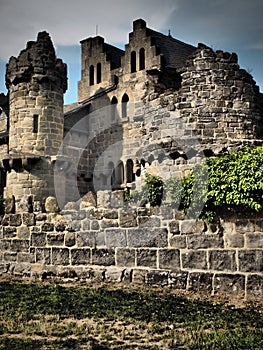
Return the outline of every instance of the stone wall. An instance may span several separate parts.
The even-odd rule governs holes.
[[[156,208],[118,209],[102,209],[83,206],[81,210],[71,209],[60,213],[44,212],[6,214],[1,220],[0,247],[0,268],[1,274],[32,277],[44,279],[52,276],[81,279],[89,281],[99,281],[137,283],[144,283],[148,285],[167,286],[178,289],[222,295],[231,295],[237,297],[262,299],[263,293],[263,221],[261,217],[242,218],[235,216],[224,219],[218,224],[208,224],[202,221],[186,220],[180,212],[167,207]],[[50,203],[45,208],[52,210]]]

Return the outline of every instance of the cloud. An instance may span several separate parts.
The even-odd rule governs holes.
[[[78,44],[80,40],[90,36],[95,36],[97,24],[100,34],[112,43],[126,43],[128,39],[126,34],[132,30],[132,20],[142,17],[149,21],[150,25],[159,30],[165,22],[170,13],[175,9],[175,1],[171,0],[135,0],[131,1],[117,0],[110,1],[106,0],[88,1],[90,0],[44,0],[25,0],[21,1],[13,0],[0,0],[0,39],[1,45],[0,58],[6,60],[12,55],[17,55],[25,46],[27,41],[35,39],[39,31],[47,30],[50,34],[55,45],[74,45]]]

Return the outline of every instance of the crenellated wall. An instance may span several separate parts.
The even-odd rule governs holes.
[[[73,207],[60,213],[48,212],[7,214],[2,218],[0,236],[0,268],[1,274],[32,277],[43,279],[50,277],[71,278],[93,281],[144,283],[148,285],[167,286],[179,289],[245,298],[263,299],[263,220],[259,217],[244,218],[237,215],[227,216],[217,224],[208,224],[203,221],[188,220],[178,211],[168,207],[154,208],[106,209],[84,206],[79,210]],[[51,200],[45,207],[50,211],[56,210]]]

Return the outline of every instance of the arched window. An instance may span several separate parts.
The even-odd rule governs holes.
[[[130,159],[128,159],[126,163],[126,182],[129,183],[133,182],[135,179],[133,171],[133,161]]]
[[[131,73],[136,72],[136,53],[137,52],[133,51],[131,53]]]
[[[111,120],[114,121],[116,119],[117,115],[117,107],[118,101],[116,97],[114,96],[111,101]]]
[[[97,73],[96,71],[97,75],[97,84],[99,84],[100,83],[102,79],[101,74],[101,63],[97,63]]]
[[[92,64],[89,69],[89,80],[90,86],[94,85],[94,67]]]
[[[119,161],[115,169],[115,185],[119,186],[119,185],[123,184],[124,180],[124,169],[123,162],[121,161]]]
[[[139,52],[139,69],[141,70],[145,69],[145,49],[143,48],[141,48]]]
[[[127,118],[128,116],[128,108],[129,98],[127,94],[125,93],[122,98],[122,109],[121,109],[122,111],[121,116],[122,114],[122,118]]]
[[[111,188],[114,186],[115,182],[115,175],[114,166],[113,162],[109,162],[108,167],[108,175],[109,173],[108,179],[110,176],[110,182]]]

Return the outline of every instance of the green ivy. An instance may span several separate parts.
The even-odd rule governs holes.
[[[221,208],[243,208],[255,211],[259,211],[263,209],[263,145],[256,147],[247,147],[235,152],[224,152],[215,157],[206,159],[205,164],[196,165],[190,174],[181,179],[177,178],[172,178],[165,181],[161,177],[147,174],[145,184],[140,192],[135,192],[133,198],[144,202],[148,202],[153,206],[160,205],[163,199],[166,204],[179,209],[186,213],[188,217],[196,217],[200,216],[210,220],[214,219],[217,211]]]

